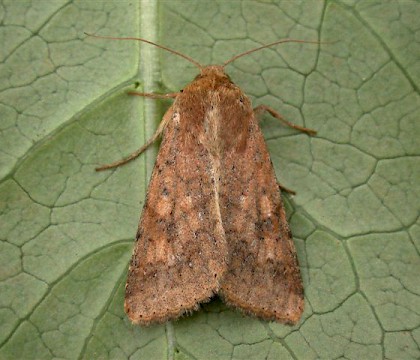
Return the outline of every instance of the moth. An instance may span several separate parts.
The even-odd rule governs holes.
[[[155,134],[144,146],[127,158],[96,169],[102,170],[119,166],[137,157],[158,138],[163,137],[149,185],[128,273],[125,296],[125,311],[133,323],[147,325],[175,319],[198,308],[217,293],[227,304],[262,319],[294,324],[298,322],[304,309],[303,286],[296,253],[281,197],[281,192],[259,124],[257,114],[266,111],[293,128],[314,135],[315,131],[289,123],[271,108],[263,105],[253,108],[250,100],[225,72],[225,67],[238,58],[264,48],[287,42],[313,42],[287,39],[259,47],[238,55],[220,65],[203,66],[188,56],[146,40],[134,38],[118,38],[126,40],[133,39],[149,43],[186,59],[195,65],[201,72],[180,92],[165,95],[140,93],[134,95],[157,98],[174,98],[174,102],[166,112]]]

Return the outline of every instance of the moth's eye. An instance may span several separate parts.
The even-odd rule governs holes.
[[[182,89],[181,88],[180,93],[183,93],[184,90]]]

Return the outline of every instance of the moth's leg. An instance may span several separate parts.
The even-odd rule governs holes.
[[[128,92],[129,95],[139,96],[151,98],[156,99],[162,99],[175,98],[181,93],[172,93],[164,94],[150,93],[132,92]]]
[[[280,190],[288,193],[292,195],[296,195],[296,192],[295,191],[288,188],[277,182],[278,187],[279,185]]]
[[[266,112],[270,113],[271,115],[281,121],[288,126],[298,130],[306,133],[309,135],[315,135],[316,131],[314,130],[299,126],[292,123],[283,118],[279,113],[270,107],[265,105],[260,105],[255,108],[254,109],[254,113],[258,116],[263,113]],[[290,194],[295,195],[296,195],[296,192],[290,189],[279,183],[278,184],[278,185],[281,191],[284,191]]]
[[[292,123],[283,118],[280,114],[270,107],[265,105],[260,105],[255,108],[254,107],[254,112],[257,116],[265,112],[269,113],[274,117],[281,121],[288,126],[295,129],[308,134],[309,135],[315,135],[317,131],[308,128],[302,127],[298,125]]]
[[[160,137],[166,126],[172,117],[173,110],[171,106],[165,114],[156,131],[152,137],[140,148],[127,157],[118,161],[98,167],[94,170],[101,171],[117,167],[125,164],[135,159]],[[159,95],[157,94],[148,94],[151,95]],[[170,93],[166,95],[171,95]],[[139,95],[142,96],[144,95]]]

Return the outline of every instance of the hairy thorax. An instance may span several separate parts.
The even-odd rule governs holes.
[[[190,133],[195,134],[199,134],[197,140],[201,143],[210,151],[213,156],[223,156],[225,153],[233,150],[238,151],[244,150],[246,146],[247,133],[249,128],[249,122],[254,115],[252,109],[251,102],[238,86],[233,83],[230,78],[224,71],[222,66],[212,65],[204,68],[201,72],[182,92],[176,100],[173,106],[175,112],[183,114],[182,124],[179,125],[188,128]]]

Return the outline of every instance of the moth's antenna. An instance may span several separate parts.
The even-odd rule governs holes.
[[[142,38],[128,37],[116,37],[102,36],[90,34],[89,34],[85,32],[83,33],[88,36],[102,39],[119,40],[133,40],[147,43],[155,46],[159,48],[167,51],[171,53],[179,56],[185,59],[196,66],[197,67],[201,70],[203,69],[203,66],[199,63],[190,57],[179,52],[164,46],[158,44],[148,40]]]
[[[274,46],[283,43],[291,42],[300,43],[302,43],[321,44],[321,42],[315,41],[311,41],[292,39],[285,39],[278,41],[265,45],[249,50],[243,53],[237,55],[232,58],[224,63],[223,66],[224,67],[241,57],[266,48]]]

